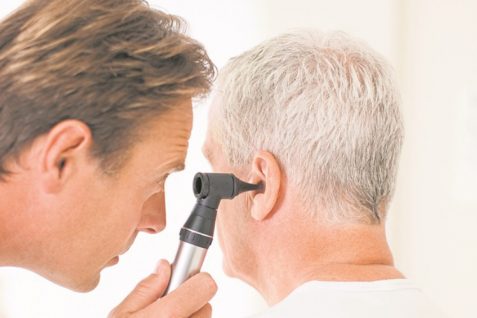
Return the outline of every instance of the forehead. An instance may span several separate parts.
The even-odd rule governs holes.
[[[150,118],[145,121],[138,131],[138,138],[145,143],[149,143],[160,142],[172,144],[174,143],[174,139],[184,137],[188,139],[191,131],[193,115],[191,101],[185,104],[180,104],[156,116]]]
[[[222,99],[220,91],[215,91],[213,95],[212,101],[209,107],[208,114],[208,122],[206,138],[204,144],[204,148],[209,147],[209,144],[212,144],[217,129],[216,125],[218,120],[220,120],[220,113],[219,111],[222,106]]]
[[[224,160],[222,150],[219,141],[220,136],[218,124],[220,123],[221,117],[220,109],[222,106],[222,98],[220,92],[216,92],[213,98],[209,109],[208,118],[208,125],[207,130],[206,137],[202,146],[202,152],[204,156],[211,165],[213,169],[222,169],[222,161]]]
[[[222,105],[222,94],[220,90],[215,90],[217,91],[214,91],[210,105],[208,114],[209,124],[218,116],[218,111]]]
[[[131,161],[130,169],[148,170],[152,173],[155,171],[162,170],[168,167],[174,168],[174,165],[183,164],[187,153],[188,143],[192,127],[192,106],[190,100],[188,103],[182,104],[155,117],[151,118],[140,127],[136,138],[137,142],[132,146]]]

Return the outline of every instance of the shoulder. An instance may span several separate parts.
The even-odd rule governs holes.
[[[371,318],[385,317],[392,318],[400,318],[404,317],[411,318],[442,318],[446,317],[428,299],[420,289],[407,280],[396,280],[369,282],[307,282],[292,292],[287,298],[263,312],[248,318],[300,317],[305,318],[310,317]]]

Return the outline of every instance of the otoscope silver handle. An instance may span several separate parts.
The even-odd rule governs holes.
[[[170,281],[165,293],[163,294],[165,295],[171,292],[179,286],[185,281],[192,276],[199,273],[205,258],[207,251],[207,249],[191,244],[186,242],[180,241],[178,249],[176,254],[175,259],[172,265],[172,273]]]

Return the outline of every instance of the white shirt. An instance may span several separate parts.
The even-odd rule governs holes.
[[[407,279],[392,279],[367,282],[337,282],[309,281],[300,286],[279,303],[271,307],[266,311],[252,317],[256,318],[291,317],[305,318],[309,317],[330,318],[438,318],[445,317],[427,298],[420,289],[415,286]]]

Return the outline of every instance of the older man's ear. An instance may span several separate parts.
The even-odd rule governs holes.
[[[264,151],[260,151],[255,156],[252,163],[252,168],[253,182],[256,183],[261,182],[265,185],[262,191],[257,191],[252,194],[251,216],[256,220],[261,221],[272,216],[278,201],[282,178],[282,172],[279,164],[275,157],[270,152]]]

